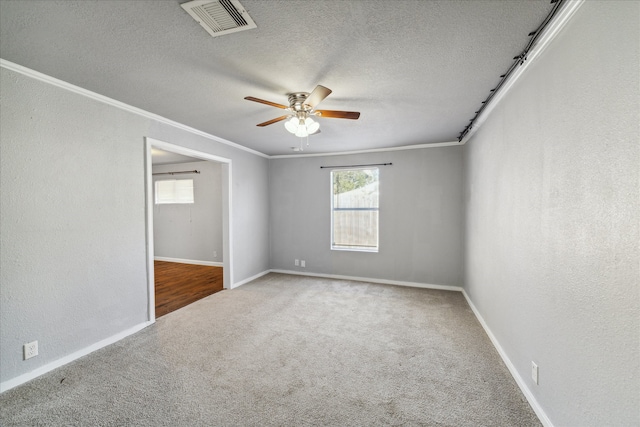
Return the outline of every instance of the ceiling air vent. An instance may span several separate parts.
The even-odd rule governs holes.
[[[195,19],[211,36],[215,37],[235,32],[256,28],[256,25],[244,8],[237,0],[193,0],[193,1],[182,3],[181,7]]]

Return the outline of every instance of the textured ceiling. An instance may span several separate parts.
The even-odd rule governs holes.
[[[282,115],[282,110],[242,99],[248,95],[287,105],[287,93],[312,90],[319,83],[334,90],[320,105],[320,109],[361,111],[359,121],[320,118],[321,133],[310,137],[306,153],[349,151],[454,141],[509,66],[529,41],[528,32],[535,30],[553,7],[548,0],[446,1],[241,0],[258,28],[213,38],[179,6],[180,1],[109,0],[89,1],[1,1],[0,6],[0,56],[4,59],[269,155],[293,154],[291,147],[299,145],[299,139],[285,131],[282,122],[260,129],[256,124]]]

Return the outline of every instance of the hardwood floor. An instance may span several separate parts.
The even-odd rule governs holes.
[[[223,268],[219,267],[196,265],[162,261],[154,261],[155,289],[155,301],[156,319],[214,293],[223,290]]]

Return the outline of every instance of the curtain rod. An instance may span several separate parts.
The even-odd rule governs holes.
[[[504,74],[500,75],[500,79],[501,79],[496,87],[490,90],[490,93],[486,99],[481,103],[481,107],[476,111],[474,116],[463,130],[458,136],[458,140],[460,143],[471,130],[475,124],[479,116],[487,106],[497,92],[507,81],[518,67],[523,65],[526,60],[528,54],[551,20],[557,13],[561,6],[564,6],[565,0],[551,0],[550,4],[554,4],[552,9],[536,30],[529,33],[530,40],[521,54],[513,58],[513,63]]]
[[[187,174],[194,173],[199,174],[200,172],[201,171],[194,170],[192,171],[181,171],[171,172],[155,173],[151,174],[154,175],[163,175],[167,174],[171,175],[178,174]]]
[[[320,166],[321,170],[323,168],[347,168],[356,167],[375,166],[381,166],[392,165],[391,161],[388,163],[370,164],[353,165],[349,165],[329,166]]]

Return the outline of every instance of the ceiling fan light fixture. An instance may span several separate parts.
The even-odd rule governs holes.
[[[308,134],[313,134],[319,130],[319,128],[320,124],[308,117],[305,121]]]
[[[320,124],[309,117],[300,117],[296,116],[286,121],[284,125],[287,131],[293,134],[298,137],[304,138],[318,131]]]
[[[291,119],[286,121],[285,123],[285,127],[287,131],[294,134],[297,132],[299,125],[299,121],[296,116],[291,118]]]
[[[354,120],[359,118],[360,112],[329,110],[316,110],[317,105],[329,95],[332,91],[324,86],[318,85],[311,93],[303,92],[295,92],[288,95],[289,106],[287,106],[262,99],[248,96],[243,99],[268,105],[289,111],[287,114],[259,124],[257,126],[262,127],[283,121],[286,130],[298,137],[302,138],[319,133],[320,124],[309,116],[314,116],[331,118],[350,119]]]
[[[298,126],[298,122],[297,118],[294,117],[284,123],[285,127],[289,132],[294,133],[297,131]]]
[[[299,126],[298,130],[296,131],[295,136],[303,138],[303,137],[307,137],[309,134],[307,130],[306,126]]]

